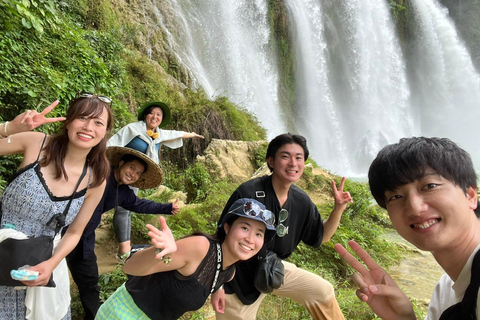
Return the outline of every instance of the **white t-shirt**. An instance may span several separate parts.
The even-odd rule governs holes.
[[[452,305],[462,301],[465,292],[471,280],[471,268],[474,256],[480,248],[480,244],[479,244],[469,258],[462,270],[456,282],[455,282],[446,274],[443,275],[437,284],[432,295],[428,310],[428,313],[424,320],[438,320],[443,312]],[[477,297],[477,319],[480,319],[480,293]]]

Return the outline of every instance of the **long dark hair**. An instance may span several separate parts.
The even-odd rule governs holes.
[[[108,140],[109,133],[113,125],[113,115],[109,105],[100,100],[95,96],[91,97],[82,97],[74,99],[70,104],[61,132],[54,135],[50,138],[46,147],[44,147],[45,157],[39,161],[40,166],[46,166],[53,161],[55,168],[55,179],[59,179],[63,176],[68,181],[68,175],[64,166],[64,162],[67,151],[69,140],[67,127],[73,121],[78,118],[83,116],[88,117],[98,117],[106,110],[108,117],[105,137],[95,146],[91,149],[87,156],[87,160],[94,173],[94,178],[89,187],[95,187],[100,185],[108,176],[110,172],[110,165],[106,157],[106,144]]]
[[[215,241],[219,241],[217,242],[222,243],[225,241],[226,235],[224,228],[223,227],[218,227],[216,233],[214,234],[207,234],[203,232],[195,232],[185,237],[184,238],[192,236],[203,236],[209,239]],[[223,224],[226,224],[230,226],[234,225],[232,224],[240,217],[237,215],[231,215],[231,217]]]

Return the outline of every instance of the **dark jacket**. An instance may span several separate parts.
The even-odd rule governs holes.
[[[172,210],[172,203],[164,204],[140,198],[137,197],[128,185],[118,184],[115,178],[114,169],[112,168],[106,184],[105,190],[102,198],[95,210],[82,235],[83,245],[83,256],[87,257],[94,252],[95,240],[95,230],[99,224],[103,213],[115,208],[117,189],[118,187],[118,201],[117,205],[134,212],[152,214],[171,214]]]

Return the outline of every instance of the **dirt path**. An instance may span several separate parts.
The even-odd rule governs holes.
[[[99,274],[108,273],[113,271],[117,263],[115,256],[117,251],[117,243],[115,239],[110,235],[106,225],[102,224],[96,229],[95,235],[96,234],[95,252],[97,257],[97,262],[99,270]]]

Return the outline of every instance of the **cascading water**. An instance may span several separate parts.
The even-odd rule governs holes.
[[[290,111],[281,111],[278,95],[279,81],[278,61],[272,47],[267,0],[209,0],[194,2],[183,0],[167,0],[171,16],[160,19],[171,47],[178,56],[180,62],[186,65],[209,96],[224,95],[255,114],[266,129],[270,138],[289,129],[306,136],[314,159],[324,167],[342,175],[364,177],[369,164],[380,148],[405,136],[420,135],[450,137],[475,155],[477,149],[472,138],[479,109],[480,82],[467,51],[458,37],[445,9],[435,0],[412,0],[411,5],[416,17],[404,53],[396,34],[387,1],[369,0],[283,0],[286,10],[295,66],[295,102]]]
[[[268,23],[268,10],[267,3],[262,0],[251,1],[243,0],[209,0],[192,2],[188,0],[167,0],[175,15],[170,22],[172,27],[175,31],[168,30],[169,34],[176,34],[169,44],[189,67],[207,94],[212,98],[222,95],[255,114],[261,123],[274,135],[285,131],[284,121],[278,107],[278,74],[274,50],[270,46],[270,31]]]
[[[480,161],[478,141],[476,133],[480,111],[480,78],[475,70],[470,56],[463,43],[459,38],[453,22],[448,15],[448,10],[435,0],[412,0],[411,4],[415,13],[414,30],[414,35],[409,48],[408,59],[411,63],[412,103],[420,119],[420,126],[422,134],[428,136],[440,136],[447,137],[458,143],[472,154],[475,164]]]
[[[290,21],[295,27],[294,45],[298,64],[297,88],[298,104],[301,111],[297,119],[299,131],[307,136],[314,158],[325,167],[349,176],[353,176],[360,172],[364,173],[369,164],[380,148],[387,143],[413,133],[413,121],[409,115],[408,104],[409,92],[406,79],[405,66],[386,3],[378,0],[349,1],[285,0],[290,13]]]

